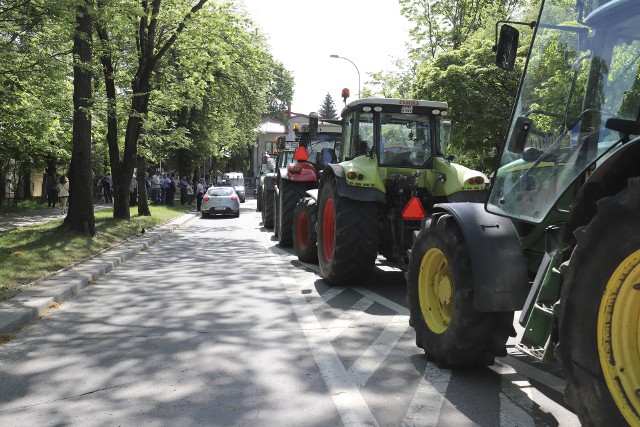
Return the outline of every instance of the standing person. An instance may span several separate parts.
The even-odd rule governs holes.
[[[168,190],[170,179],[169,175],[167,175],[163,173],[162,184],[161,193],[162,204],[168,204],[167,190]]]
[[[179,185],[180,191],[180,200],[181,206],[185,206],[187,202],[188,188],[190,186],[188,181],[187,180],[186,176],[184,176],[180,181]]]
[[[111,203],[112,201],[111,189],[111,185],[110,181],[107,176],[104,176],[101,181],[102,191],[105,203]]]
[[[193,198],[194,200],[194,190],[192,185],[190,184],[192,183],[188,183],[187,188],[187,200],[188,206],[192,207]]]
[[[203,197],[206,190],[206,185],[204,179],[202,177],[197,185],[196,191],[197,211],[200,211]]]
[[[57,186],[58,192],[58,196],[60,200],[61,210],[61,214],[63,215],[67,214],[68,210],[67,206],[69,195],[69,182],[66,176],[61,176],[59,182]]]
[[[152,176],[151,180],[152,192],[152,199],[154,204],[159,205],[161,202],[160,195],[161,197],[161,178],[158,170],[156,173]]]
[[[175,174],[171,173],[168,179],[168,184],[166,192],[167,196],[167,200],[166,201],[167,205],[171,206],[175,206],[174,205],[175,194],[177,189],[177,184],[175,178]]]
[[[50,208],[54,208],[55,210],[55,206],[58,196],[58,192],[57,181],[54,173],[48,173],[46,181],[46,187],[48,206]]]

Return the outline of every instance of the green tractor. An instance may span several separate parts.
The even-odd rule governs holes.
[[[337,162],[325,167],[321,176],[318,190],[306,192],[310,196],[299,201],[296,213],[306,212],[306,217],[317,221],[317,227],[298,227],[300,216],[296,215],[294,222],[294,236],[297,241],[305,231],[318,234],[303,237],[308,246],[315,244],[322,278],[329,284],[350,283],[364,278],[373,269],[378,253],[401,268],[406,266],[406,254],[411,245],[413,232],[420,228],[422,220],[437,202],[483,201],[486,197],[486,185],[488,181],[484,174],[452,163],[453,157],[445,157],[445,150],[451,123],[445,120],[449,107],[445,102],[378,98],[351,101],[342,111],[342,145],[337,152]]]
[[[537,21],[529,24],[534,30],[527,62],[498,168],[486,203],[435,204],[432,215],[414,235],[407,275],[410,323],[415,330],[416,342],[435,363],[449,367],[487,365],[506,353],[505,344],[513,329],[514,311],[520,311],[519,323],[525,328],[517,348],[541,362],[561,361],[566,375],[565,398],[585,426],[640,425],[640,3],[636,0],[596,0],[590,1],[544,0]],[[496,61],[501,68],[513,69],[520,31],[508,24],[501,26]],[[553,85],[553,91],[541,90],[541,81]]]

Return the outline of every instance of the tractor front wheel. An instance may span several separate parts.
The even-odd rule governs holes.
[[[296,254],[300,261],[311,263],[318,263],[317,249],[316,245],[317,241],[316,225],[317,221],[317,208],[316,201],[310,197],[306,197],[298,202],[294,211],[293,222],[293,243]]]
[[[473,279],[469,255],[464,238],[457,223],[451,215],[445,214],[435,219],[436,223],[427,222],[427,226],[416,235],[410,256],[407,278],[408,298],[410,313],[410,325],[415,329],[417,346],[424,349],[426,356],[442,367],[485,366],[493,364],[496,356],[506,356],[506,341],[510,335],[515,335],[513,328],[513,312],[498,312],[486,313],[477,311],[474,305]]]
[[[565,398],[577,414],[582,424],[586,426],[613,425],[640,425],[640,238],[637,225],[640,212],[640,177],[628,180],[628,187],[614,196],[604,198],[597,202],[598,212],[588,225],[578,228],[574,234],[578,242],[570,259],[562,267],[563,285],[559,317],[559,354],[564,366],[567,380]]]
[[[327,284],[337,284],[364,278],[370,273],[374,266],[378,247],[378,205],[374,202],[362,202],[338,196],[336,186],[335,177],[328,177],[319,197],[317,230],[318,236],[318,258],[321,275]]]

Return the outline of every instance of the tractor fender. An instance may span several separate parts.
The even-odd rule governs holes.
[[[357,187],[348,185],[342,167],[338,164],[331,164],[326,167],[323,172],[319,187],[320,192],[325,181],[331,176],[335,177],[336,185],[336,189],[338,196],[347,198],[358,201],[369,201],[373,202],[386,203],[386,196],[384,192],[372,187]]]
[[[573,232],[581,226],[586,225],[597,212],[597,201],[603,197],[612,196],[627,187],[627,180],[631,177],[640,175],[640,138],[635,138],[624,145],[599,164],[580,189],[573,203],[569,217],[565,227],[565,239],[570,242],[575,243]]]
[[[280,168],[280,176],[284,179],[296,182],[309,182],[316,183],[318,179],[317,171],[315,166],[311,163],[304,161],[298,161],[294,163],[290,163],[284,168]]]
[[[274,180],[276,175],[274,173],[270,173],[266,175],[265,174],[263,186],[264,190],[271,191],[275,191],[275,184]]]
[[[483,203],[460,202],[438,204],[434,205],[434,214],[438,212],[446,212],[454,218],[464,237],[470,259],[473,280],[474,298],[474,305],[478,311],[485,312],[516,311],[522,308],[529,292],[529,281],[524,253],[521,247],[518,234],[512,222],[507,218],[495,215],[485,211]],[[431,223],[431,227],[437,227],[437,216]]]

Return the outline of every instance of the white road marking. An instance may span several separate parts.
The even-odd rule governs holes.
[[[445,396],[452,372],[438,368],[432,364],[428,364],[424,371],[423,376],[411,401],[403,420],[402,427],[416,427],[433,426],[437,425],[440,417],[440,411],[445,400]]]
[[[408,327],[408,309],[380,295],[362,287],[331,287],[324,294],[313,297],[309,302],[300,292],[300,288],[307,282],[299,283],[284,271],[282,261],[289,262],[295,258],[288,252],[273,246],[263,238],[266,248],[282,282],[318,366],[343,421],[347,425],[378,425],[359,390],[383,363]],[[496,364],[489,368],[501,375],[500,406],[500,426],[536,426],[531,414],[534,405],[538,405],[540,411],[549,413],[563,426],[578,426],[579,422],[574,414],[545,395],[530,384],[526,377],[532,378],[560,392],[564,390],[564,381],[552,375],[511,357],[496,359]],[[383,331],[347,371],[330,343],[360,318],[374,302],[392,310],[397,313]],[[403,420],[403,426],[432,426],[438,424],[451,375],[451,371],[440,369],[428,363]],[[313,312],[347,289],[355,291],[364,296],[336,319],[331,322],[327,328],[322,328]],[[308,268],[319,273],[318,265],[304,264]]]
[[[509,356],[496,360],[495,365],[488,367],[500,375],[502,384],[500,397],[501,405],[501,425],[505,426],[520,425],[526,426],[531,424],[524,424],[520,422],[514,422],[511,418],[522,412],[526,413],[531,410],[534,403],[539,407],[538,411],[550,413],[561,426],[580,426],[579,420],[576,415],[572,412],[548,397],[530,384],[528,377],[557,390],[564,390],[563,380]]]
[[[409,310],[403,306],[392,301],[386,298],[367,289],[359,287],[351,288],[356,291],[362,295],[390,309],[401,315],[408,316],[406,321],[408,325]]]
[[[335,339],[361,317],[365,314],[365,312],[373,303],[373,301],[367,298],[363,297],[348,310],[346,310],[336,319],[328,325],[328,337],[331,341]]]
[[[310,349],[338,412],[344,424],[350,426],[377,426],[378,424],[354,381],[350,377],[313,312],[312,308],[307,302],[305,296],[301,294],[299,285],[292,277],[282,270],[282,262],[278,255],[269,252],[269,257],[278,275],[288,297],[295,314],[304,334]]]
[[[364,386],[367,381],[384,362],[387,357],[399,340],[409,326],[406,320],[399,322],[405,316],[395,316],[384,330],[380,333],[376,339],[352,365],[348,371],[349,374],[360,387]]]

